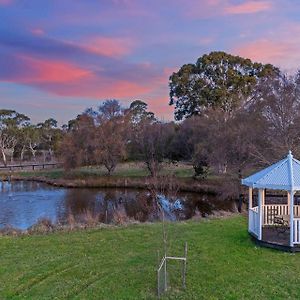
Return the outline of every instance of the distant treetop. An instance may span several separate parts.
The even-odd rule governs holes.
[[[178,72],[174,72],[170,77],[169,83],[170,89],[170,105],[175,105],[175,120],[181,120],[189,116],[202,114],[209,108],[219,108],[225,113],[230,114],[243,104],[250,95],[254,87],[260,78],[271,77],[276,74],[280,73],[279,69],[270,64],[255,63],[248,59],[228,54],[224,52],[211,52],[210,54],[206,54],[199,58],[195,64],[186,64],[181,67]]]

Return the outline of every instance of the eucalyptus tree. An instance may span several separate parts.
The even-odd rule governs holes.
[[[15,148],[18,143],[20,139],[20,135],[19,133],[20,129],[29,124],[30,120],[26,115],[19,113],[14,110],[1,109],[0,112],[0,149],[3,163],[6,167],[7,163],[7,156],[10,156],[12,162],[14,156]]]
[[[58,146],[60,141],[62,137],[62,130],[58,128],[58,123],[55,119],[51,118],[50,118],[42,122],[37,124],[37,128],[40,130],[41,138],[41,150],[43,151],[44,155],[44,160],[48,159],[51,160],[53,159],[55,151],[58,150]]]
[[[21,155],[21,160],[23,160],[24,152],[27,148],[28,149],[34,161],[36,161],[36,156],[37,152],[41,145],[42,141],[42,137],[40,128],[39,128],[35,125],[29,125],[23,128],[21,133],[23,137],[23,141]]]
[[[193,115],[201,115],[211,108],[216,109],[220,109],[224,114],[225,119],[231,116],[236,110],[247,102],[251,96],[254,87],[261,78],[271,77],[278,73],[278,69],[269,64],[254,63],[249,59],[231,55],[224,52],[211,52],[210,54],[206,54],[199,58],[195,64],[186,64],[181,67],[178,72],[174,72],[170,77],[169,83],[170,89],[170,105],[175,105],[175,117],[177,121]]]

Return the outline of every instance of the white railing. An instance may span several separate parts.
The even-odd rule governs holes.
[[[257,236],[259,235],[259,220],[258,207],[254,207],[249,209],[249,231]]]
[[[290,213],[290,209],[288,205],[280,205],[276,204],[274,205],[264,205],[262,210],[263,216],[263,225],[274,225],[274,216],[277,215],[289,215]],[[294,215],[295,217],[299,217],[300,215],[300,205],[294,205]],[[254,207],[257,208],[258,210],[258,207]]]
[[[289,206],[287,205],[264,205],[263,208],[262,212],[263,214],[263,225],[273,225],[274,223],[274,216],[279,215],[289,215]]]
[[[296,218],[295,220],[294,218],[293,225],[293,243],[296,244],[300,244],[300,218]]]
[[[300,217],[300,205],[294,205],[294,217]]]
[[[262,215],[263,213],[262,219],[263,225],[274,225],[274,215],[290,215],[290,209],[288,205],[264,205],[262,208]],[[249,231],[257,236],[259,235],[259,209],[257,206],[249,209]],[[294,210],[293,233],[293,244],[300,244],[300,205],[294,205]]]

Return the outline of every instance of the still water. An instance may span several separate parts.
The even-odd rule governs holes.
[[[71,217],[77,222],[83,222],[87,216],[95,218],[100,222],[107,223],[112,223],[118,221],[139,221],[141,222],[158,220],[161,216],[149,192],[144,190],[113,188],[81,188],[71,189],[54,187],[43,183],[24,181],[18,181],[14,182],[0,182],[0,229],[9,226],[20,229],[26,229],[36,223],[39,219],[46,218],[55,223],[59,222],[65,225]],[[195,193],[178,193],[175,198],[171,200],[160,194],[159,200],[165,212],[166,217],[171,220],[179,220],[191,218],[197,214],[204,217],[216,210],[221,210],[232,211],[234,208],[234,203],[229,201],[219,201],[215,196],[211,195]]]

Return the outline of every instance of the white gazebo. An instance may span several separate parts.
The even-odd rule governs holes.
[[[300,190],[300,161],[295,159],[289,150],[289,154],[282,160],[242,180],[242,184],[249,187],[249,201],[248,232],[257,240],[264,244],[275,245],[279,245],[275,248],[286,248],[294,251],[300,244],[300,205],[295,205],[295,193]],[[276,204],[272,203],[267,203],[266,198],[266,190],[275,190],[285,192],[286,197],[283,199],[285,203]],[[254,206],[253,195],[254,189],[258,190],[257,204]],[[282,231],[277,229],[281,227]]]

